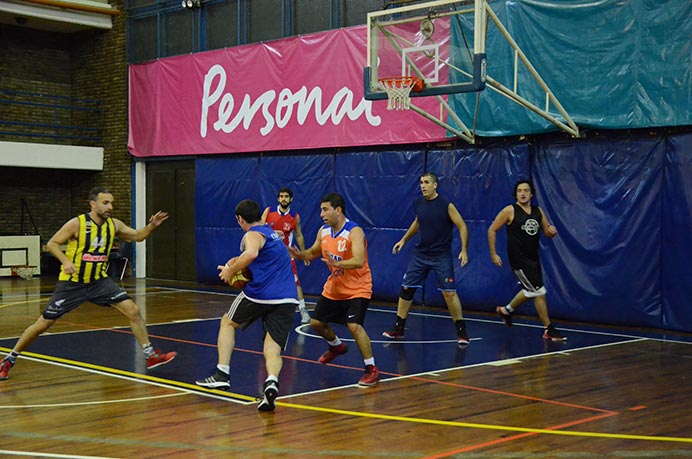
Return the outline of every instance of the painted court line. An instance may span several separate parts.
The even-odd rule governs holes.
[[[633,440],[688,443],[692,443],[692,438],[604,433],[579,431],[566,431],[553,428],[543,429],[498,425],[436,420],[431,419],[368,413],[343,410],[290,403],[282,401],[277,401],[277,406],[311,411],[332,413],[346,416],[370,418],[376,419],[437,425],[518,432],[523,435],[530,434],[540,434]],[[188,384],[145,375],[52,357],[29,353],[23,353],[28,357],[32,357],[36,360],[97,373],[155,385],[168,388],[175,389],[237,403],[241,400],[255,401],[254,397],[203,388]],[[628,335],[596,332],[604,335],[632,338],[639,338],[622,342],[605,344],[581,348],[569,349],[569,353],[606,346],[629,344],[646,340],[667,341],[654,338],[645,338]],[[617,414],[616,412],[568,404],[563,405],[599,411],[604,414],[575,422],[581,423]],[[549,353],[524,357],[517,360],[549,356],[554,353]],[[486,390],[499,394],[516,396],[517,394],[502,393],[498,391]],[[399,376],[396,378],[404,378],[421,377],[416,375]],[[457,369],[489,364],[485,363],[455,368]],[[456,386],[477,390],[485,389],[468,386],[460,386]],[[574,330],[580,333],[592,333],[588,331]],[[553,354],[565,354],[565,351],[558,351]],[[456,369],[445,369],[439,371],[446,372]],[[0,348],[8,353],[10,349]],[[429,375],[431,371],[420,375]],[[440,383],[439,381],[429,380],[433,382]],[[163,338],[173,340],[174,338]]]
[[[105,367],[88,363],[24,351],[22,354],[23,359],[31,360],[37,362],[45,363],[88,372],[101,375],[123,379],[134,382],[139,382],[169,389],[176,390],[182,390],[188,394],[204,395],[209,397],[241,404],[246,404],[246,402],[255,402],[257,398],[242,394],[238,394],[226,391],[222,391],[215,389],[209,389],[186,383],[118,369]],[[8,354],[11,350],[0,346],[0,351]]]
[[[176,393],[172,394],[152,396],[109,400],[103,400],[87,402],[58,403],[48,404],[22,405],[8,405],[4,406],[0,405],[0,409],[40,408],[72,407],[79,406],[86,406],[110,404],[135,402],[158,399],[182,396],[183,395],[188,395],[185,393]]]
[[[20,451],[4,450],[0,450],[0,455],[24,456],[33,457],[59,458],[82,459],[119,459],[114,457],[96,456],[72,455],[57,454],[40,452],[36,451]]]
[[[368,413],[296,404],[281,402],[277,402],[276,405],[291,408],[356,417],[434,425],[457,427],[463,427],[479,429],[543,434],[569,436],[600,438],[655,441],[688,443],[692,444],[692,438],[659,436],[602,433],[598,432],[553,430],[500,425],[472,423],[452,421],[446,421],[431,419]],[[602,416],[609,415],[613,415],[610,413],[606,413]]]
[[[692,443],[692,438],[657,436],[617,434],[594,432],[552,430],[499,425],[437,420],[431,419],[368,413],[305,405],[277,401],[275,405],[284,407],[324,413],[338,414],[346,416],[434,425],[504,431],[570,436],[652,441]],[[69,367],[76,367],[87,371],[135,380],[163,387],[174,389],[188,389],[188,392],[206,396],[227,395],[221,399],[234,402],[233,396],[243,400],[251,400],[255,402],[255,398],[239,394],[231,394],[212,389],[199,388],[190,384],[167,380],[147,375],[142,375],[115,369],[109,369],[95,365],[35,354],[26,352],[26,357],[39,361],[44,361]],[[7,348],[0,348],[1,351],[9,352]]]

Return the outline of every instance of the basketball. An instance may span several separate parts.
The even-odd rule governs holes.
[[[233,287],[238,289],[242,289],[252,280],[252,276],[251,271],[247,268],[245,268],[233,274],[230,280],[229,284]],[[229,264],[233,263],[236,259],[235,257],[229,260]]]

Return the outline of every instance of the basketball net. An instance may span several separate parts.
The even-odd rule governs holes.
[[[387,93],[388,99],[387,110],[406,110],[410,108],[410,93],[419,78],[408,76],[403,76],[401,77],[397,77],[381,78],[378,80],[383,90]]]

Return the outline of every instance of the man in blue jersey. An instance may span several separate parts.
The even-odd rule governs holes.
[[[461,303],[455,286],[453,259],[451,251],[452,245],[453,226],[457,227],[461,241],[461,249],[458,258],[462,267],[468,263],[467,247],[468,243],[468,231],[464,221],[454,204],[437,192],[438,178],[433,172],[425,172],[420,178],[420,187],[422,196],[416,198],[414,202],[415,218],[405,234],[393,247],[392,254],[398,254],[409,239],[419,232],[421,237],[415,247],[415,255],[408,266],[402,282],[402,289],[399,296],[396,321],[391,330],[383,332],[383,336],[392,339],[400,339],[404,337],[406,320],[417,288],[422,287],[430,271],[434,272],[439,289],[442,293],[456,329],[458,345],[465,346],[469,344],[469,339],[464,322]]]
[[[228,284],[235,273],[247,267],[251,272],[251,279],[240,294],[235,298],[228,311],[222,318],[218,335],[218,363],[215,373],[206,378],[196,381],[197,385],[209,388],[226,389],[230,387],[230,359],[235,346],[235,331],[239,328],[243,330],[260,318],[265,330],[264,346],[263,348],[267,377],[264,384],[264,395],[258,406],[259,411],[274,411],[279,387],[278,377],[282,367],[281,353],[286,347],[290,330],[293,324],[293,313],[298,303],[297,291],[288,250],[280,236],[268,225],[261,223],[261,211],[257,201],[243,200],[236,207],[235,212],[238,223],[245,233],[241,241],[240,255],[217,267],[220,271],[219,278]]]
[[[539,255],[539,240],[541,231],[546,237],[553,238],[557,235],[557,230],[549,221],[541,208],[530,204],[534,194],[532,181],[526,180],[520,180],[515,184],[514,193],[516,203],[505,207],[498,214],[488,230],[488,238],[491,260],[497,267],[502,267],[503,263],[496,250],[496,234],[502,227],[506,227],[507,233],[507,252],[510,266],[523,287],[507,305],[496,308],[497,313],[504,321],[507,326],[511,326],[512,320],[512,313],[522,304],[532,298],[537,312],[544,327],[543,338],[550,341],[562,342],[567,339],[555,329],[549,318],[546,297],[546,289],[543,282],[541,265]]]

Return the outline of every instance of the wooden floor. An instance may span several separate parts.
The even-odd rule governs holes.
[[[19,360],[7,381],[0,381],[0,456],[19,457],[179,458],[543,458],[692,458],[692,336],[661,331],[636,331],[562,323],[571,338],[566,347],[550,347],[523,357],[496,351],[486,358],[462,357],[463,364],[411,375],[405,371],[407,361],[439,355],[415,343],[384,345],[377,341],[380,330],[366,322],[378,361],[385,370],[385,379],[374,389],[356,389],[357,373],[343,384],[306,391],[283,390],[275,413],[259,413],[248,396],[229,397],[213,391],[200,392],[190,383],[202,370],[196,362],[177,366],[188,382],[167,379],[174,374],[112,369],[91,359],[137,355],[137,349],[99,347],[87,339],[89,332],[127,326],[127,321],[114,310],[85,305],[56,323],[49,336],[42,337]],[[193,320],[219,318],[228,305],[227,291],[205,292],[195,285],[154,291],[162,282],[131,280],[125,284],[135,300],[144,308],[151,330],[166,330]],[[53,287],[52,278],[0,279],[0,351],[5,354],[21,331],[36,318]],[[471,332],[476,330],[479,340],[473,340],[469,352],[491,347],[509,332],[494,317],[466,312]],[[287,351],[287,360],[303,383],[331,368],[313,364],[324,344],[309,339],[299,356]],[[195,335],[174,338],[188,359],[202,358],[207,369],[215,349]],[[262,368],[238,368],[234,353],[233,380],[256,379]],[[605,343],[582,338],[581,331],[595,337],[612,336],[625,338]],[[539,331],[533,327],[525,340],[543,345]],[[154,341],[169,346],[165,334],[151,332]],[[522,347],[517,334],[511,347]],[[485,327],[495,327],[499,332],[485,332]],[[239,334],[238,347],[247,345]]]

